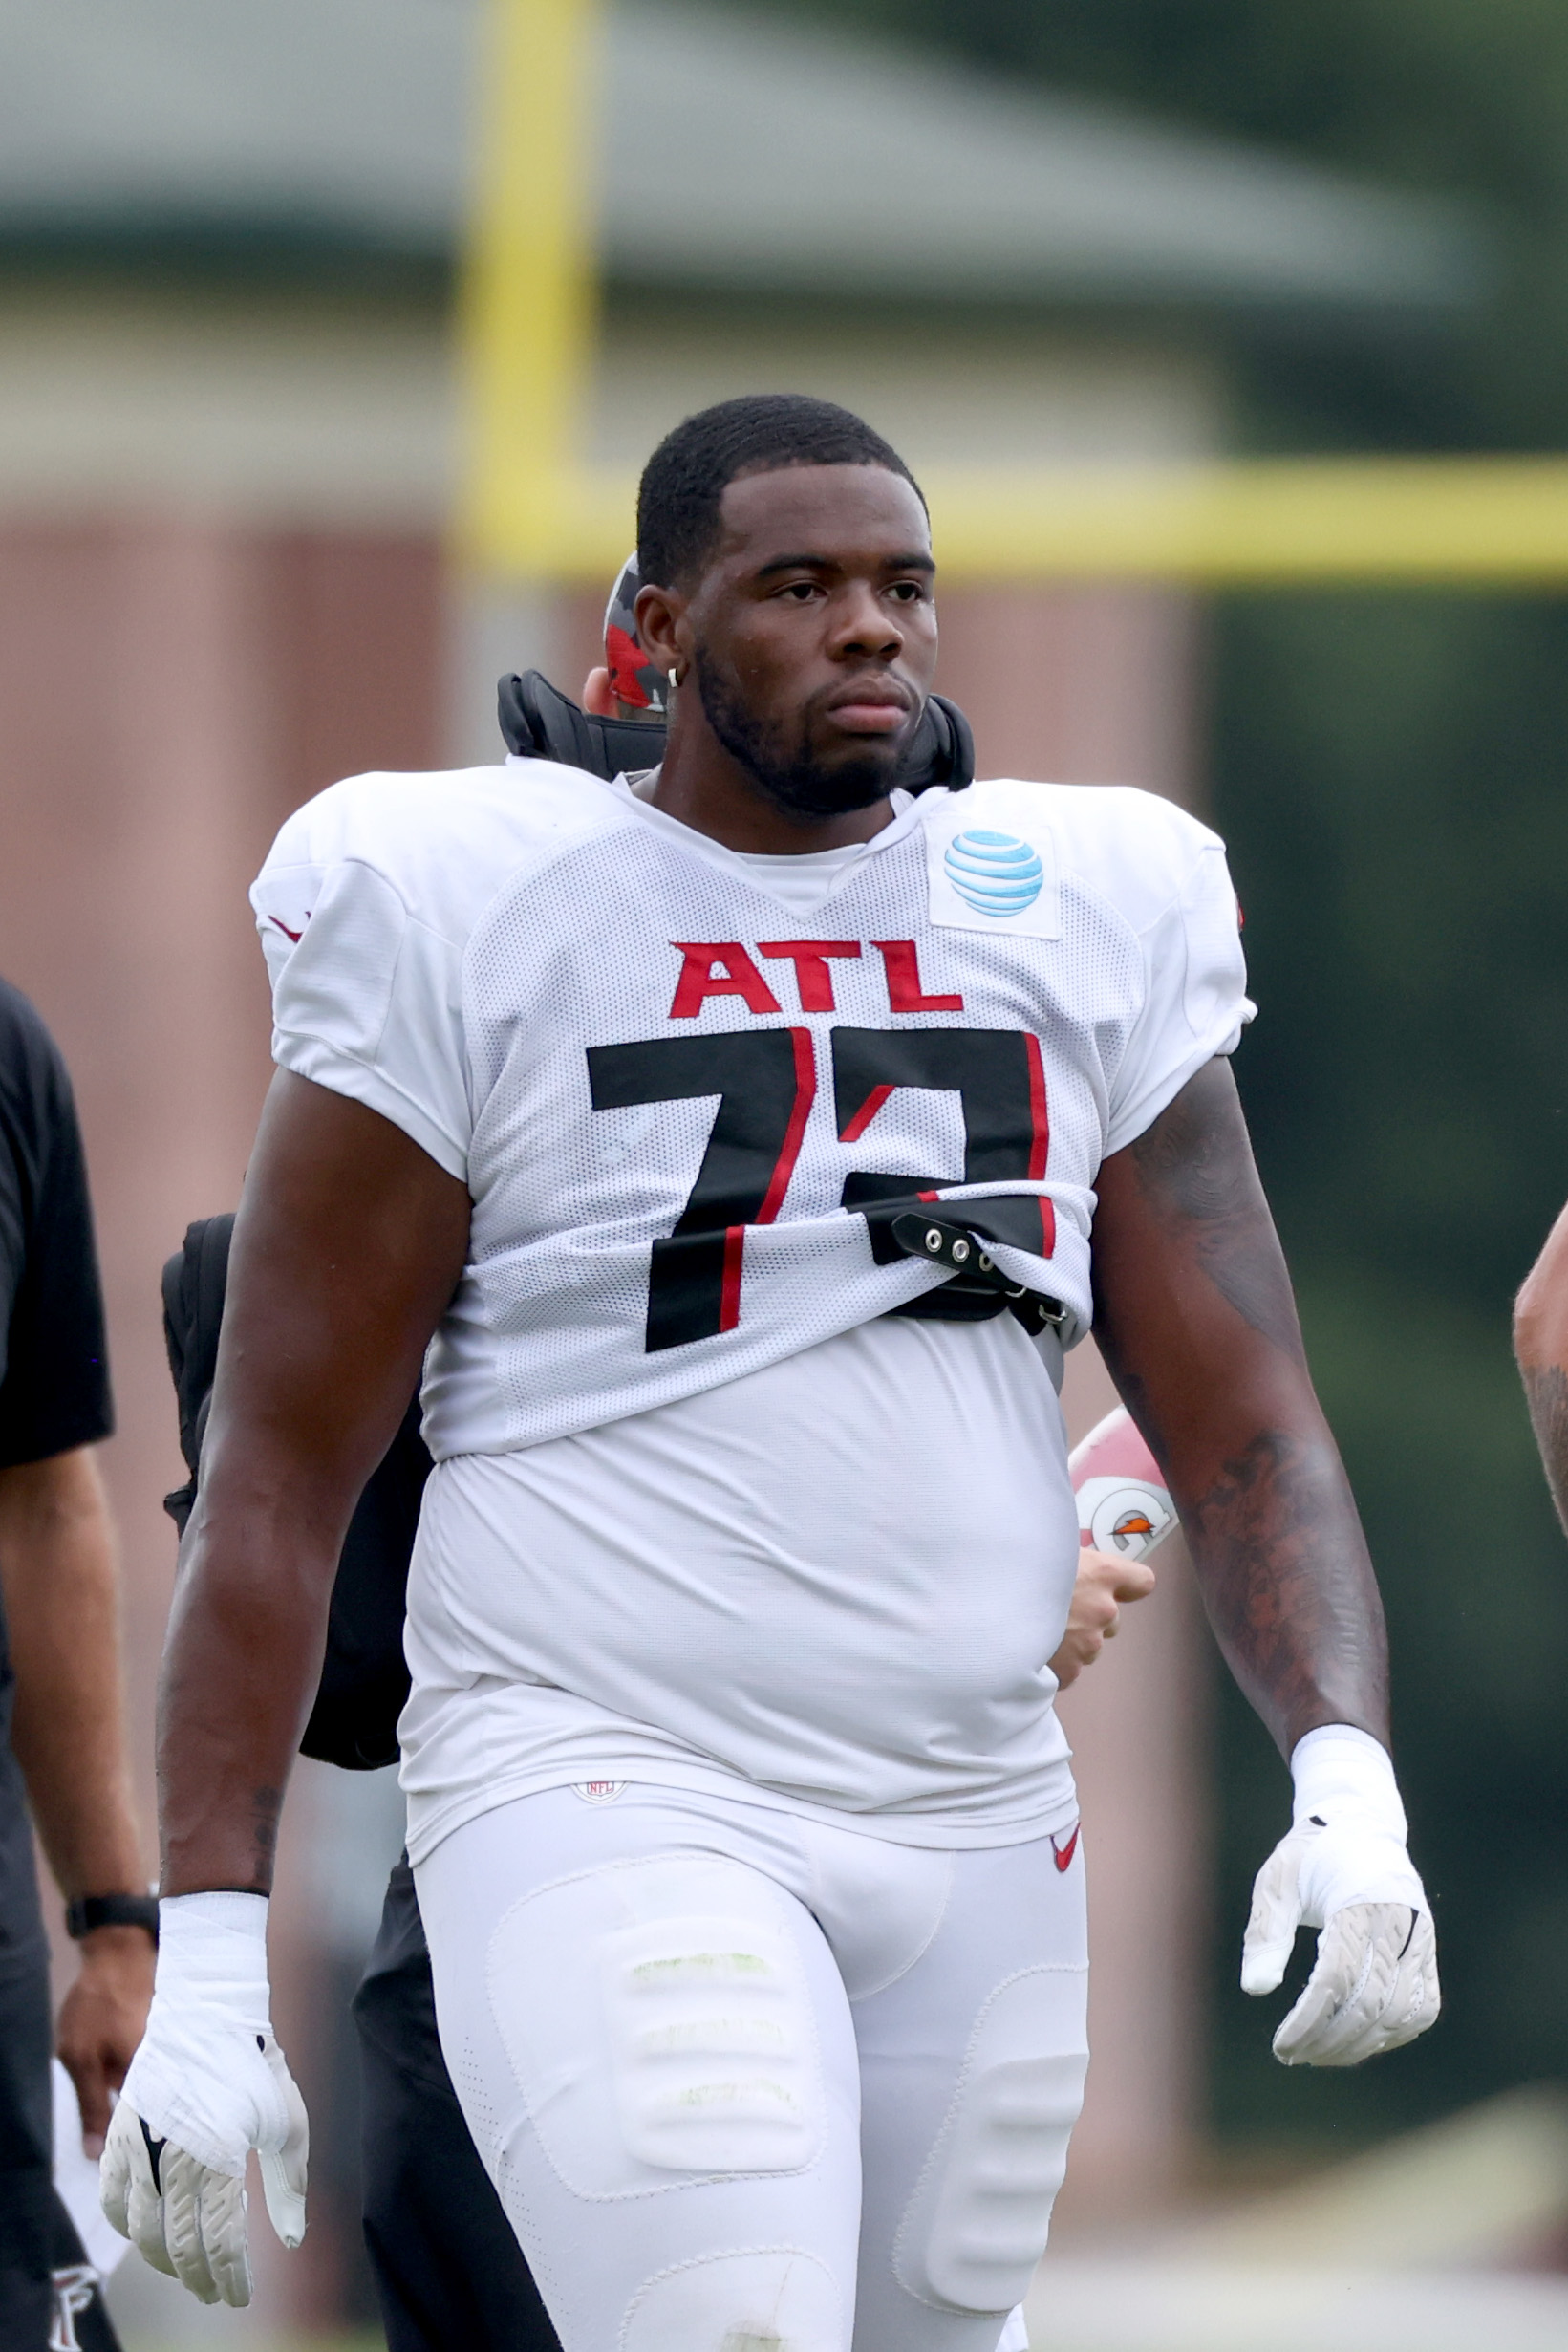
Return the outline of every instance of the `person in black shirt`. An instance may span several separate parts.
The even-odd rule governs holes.
[[[81,1969],[61,2008],[56,2045],[76,2087],[88,2153],[97,2154],[109,2122],[109,2091],[121,2082],[143,2028],[152,1987],[155,1909],[147,1895],[126,1777],[117,1643],[117,1573],[110,1523],[91,1448],[112,1426],[102,1308],[82,1153],[69,1077],[40,1017],[16,990],[0,982],[0,2342],[8,2352],[44,2352],[53,2343],[96,2352],[116,2342],[78,2237],[53,2187],[48,1958],[33,1862],[34,1822],[81,1948]]]

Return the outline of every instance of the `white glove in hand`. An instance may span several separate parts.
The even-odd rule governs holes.
[[[145,2030],[113,2116],[100,2167],[100,2196],[107,2218],[159,2270],[174,2276],[203,2301],[246,2306],[251,2296],[244,2179],[248,2152],[258,2149],[265,2200],[273,2228],[286,2246],[296,2247],[304,2236],[308,2127],[304,2104],[271,2032],[266,1960],[267,1899],[251,1894],[205,1893],[162,1900],[155,1996]]]
[[[1273,2051],[1281,2063],[1347,2066],[1413,2039],[1434,2022],[1441,2007],[1430,1905],[1406,1849],[1407,1824],[1387,1753],[1367,1734],[1338,1724],[1307,1734],[1293,1752],[1294,1824],[1257,1874],[1243,1945],[1241,1985],[1253,1996],[1274,1991],[1282,1980],[1299,1925],[1321,1930],[1315,1967],[1304,1989],[1274,2037]]]

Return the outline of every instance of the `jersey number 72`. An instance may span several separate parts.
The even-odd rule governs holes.
[[[671,1236],[652,1243],[646,1338],[650,1352],[718,1335],[739,1324],[745,1228],[776,1221],[793,1174],[817,1090],[813,1039],[809,1029],[784,1027],[588,1047],[591,1100],[594,1111],[717,1095],[719,1103],[696,1180]],[[957,1092],[965,1125],[965,1184],[1042,1179],[1048,1152],[1048,1125],[1040,1041],[1028,1032],[957,1028],[897,1030],[836,1027],[828,1032],[836,1134],[846,1145],[856,1142],[897,1087]],[[843,1186],[842,1204],[868,1214],[875,1243],[892,1203],[933,1197],[943,1178],[851,1172]],[[1024,1248],[1053,1247],[1049,1200],[1028,1198],[1032,1230],[1016,1237]]]

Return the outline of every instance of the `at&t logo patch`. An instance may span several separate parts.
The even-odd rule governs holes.
[[[1009,938],[1057,939],[1062,933],[1054,835],[1036,803],[1036,787],[982,788],[1001,800],[992,823],[955,824],[952,832],[933,827],[926,837],[930,918],[934,925]],[[1019,830],[1012,830],[1013,806],[1017,803]]]
[[[1011,834],[986,830],[961,831],[948,846],[944,862],[948,879],[959,898],[974,911],[995,918],[1006,918],[1027,911],[1040,896],[1044,877],[1043,861],[1031,844]]]

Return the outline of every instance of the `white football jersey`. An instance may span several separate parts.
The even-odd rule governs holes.
[[[276,1060],[395,1121],[472,1193],[470,1262],[426,1365],[425,1431],[434,1456],[511,1453],[660,1407],[750,1374],[907,1305],[943,1278],[896,1248],[890,1219],[922,1202],[948,1201],[987,1235],[1008,1278],[1062,1302],[1078,1330],[1090,1321],[1089,1242],[1099,1162],[1140,1133],[1208,1058],[1232,1049],[1249,1014],[1234,895],[1217,838],[1172,804],[1136,790],[998,781],[919,796],[842,868],[808,919],[770,892],[749,861],[612,786],[549,763],[519,762],[450,774],[361,776],[331,788],[287,822],[251,895],[274,985]]]

